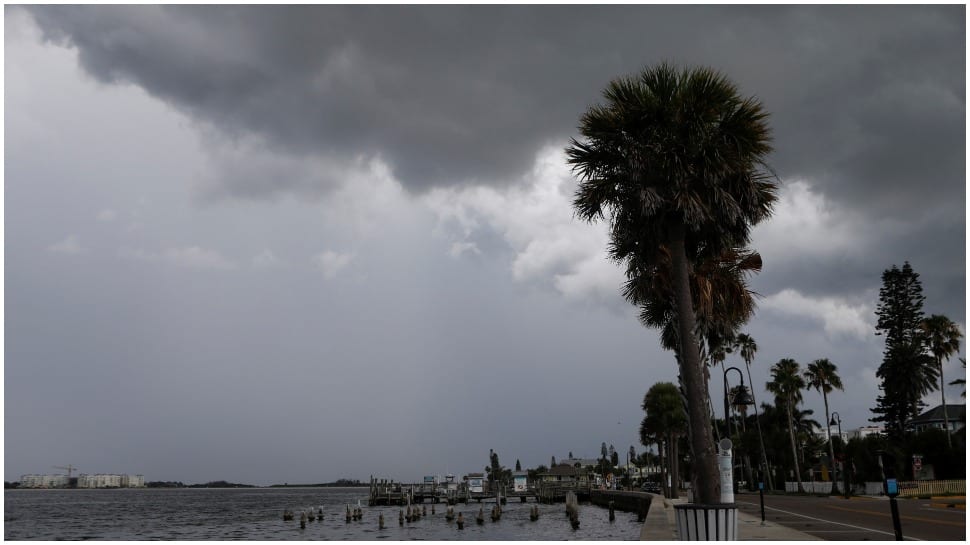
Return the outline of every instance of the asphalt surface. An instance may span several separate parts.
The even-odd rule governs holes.
[[[847,500],[840,497],[825,497],[782,495],[765,495],[766,520],[771,523],[787,527],[826,540],[839,540],[854,541],[867,540],[890,541],[895,539],[889,499],[882,498],[856,497]],[[966,512],[962,509],[945,507],[937,501],[914,499],[899,499],[897,503],[903,537],[908,540],[931,540],[966,541]],[[736,494],[736,503],[742,512],[760,517],[759,494]]]

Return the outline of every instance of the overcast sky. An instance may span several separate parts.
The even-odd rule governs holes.
[[[659,62],[708,65],[723,71],[770,110],[781,193],[773,218],[756,229],[753,245],[764,257],[764,271],[751,282],[761,296],[758,313],[745,329],[760,346],[751,370],[760,401],[771,364],[789,356],[804,364],[825,357],[837,364],[846,389],[829,397],[847,430],[869,423],[884,340],[873,333],[881,272],[907,260],[921,276],[926,311],[965,324],[965,7],[837,7],[489,6],[467,7],[5,7],[5,253],[4,468],[6,481],[71,463],[85,473],[140,473],[148,480],[231,481],[261,484],[381,477],[415,481],[424,475],[482,471],[492,447],[506,466],[548,464],[551,456],[596,457],[602,441],[623,452],[636,445],[643,393],[657,381],[676,381],[676,364],[619,294],[621,271],[605,259],[605,227],[574,220],[570,202],[576,185],[562,154],[581,116],[611,79]],[[943,367],[947,382],[965,374],[955,357]],[[804,405],[822,415],[822,396],[806,391]],[[710,385],[718,408],[722,379],[716,371]],[[960,386],[946,388],[948,402],[963,403]]]

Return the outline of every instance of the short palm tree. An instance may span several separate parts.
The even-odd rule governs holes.
[[[710,403],[695,329],[696,323],[690,283],[691,266],[748,243],[751,227],[769,216],[777,186],[764,161],[770,150],[767,114],[757,99],[741,97],[736,86],[723,75],[706,67],[678,70],[665,63],[634,76],[614,79],[604,91],[605,104],[590,107],[580,120],[579,130],[584,142],[573,140],[566,151],[569,162],[581,179],[573,203],[578,217],[587,221],[610,219],[609,255],[618,263],[625,263],[627,279],[648,278],[661,269],[664,252],[669,256],[671,291],[662,295],[675,309],[678,363],[688,405],[691,455],[695,461],[694,486],[699,503],[717,503],[721,495],[708,407]]]
[[[798,462],[798,452],[796,444],[793,413],[802,399],[801,391],[805,386],[798,362],[789,358],[784,358],[770,368],[772,380],[766,384],[766,389],[776,395],[776,406],[784,406],[786,411],[797,486],[799,492],[805,492],[800,479],[802,479]]]
[[[825,412],[825,422],[826,432],[829,454],[829,468],[834,467],[834,451],[831,439],[831,430],[829,424],[830,420],[829,407],[826,395],[834,389],[843,390],[841,379],[838,374],[837,366],[824,357],[823,359],[818,359],[808,365],[804,374],[804,378],[809,388],[812,388],[822,393]]]
[[[661,382],[653,385],[646,393],[641,407],[646,413],[641,430],[641,435],[662,437],[663,442],[667,445],[669,452],[667,456],[671,480],[674,485],[668,497],[678,498],[677,486],[679,479],[677,446],[678,438],[686,433],[687,427],[687,418],[685,413],[681,396],[677,386],[668,382]]]
[[[929,350],[933,355],[937,364],[939,375],[941,398],[947,442],[948,446],[952,446],[944,391],[943,360],[948,359],[959,351],[960,340],[963,336],[958,326],[947,317],[943,315],[932,315],[922,321],[922,327]]]

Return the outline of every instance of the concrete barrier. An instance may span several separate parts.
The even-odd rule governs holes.
[[[592,504],[602,507],[609,507],[610,501],[614,502],[614,509],[620,511],[636,513],[639,521],[644,521],[649,511],[652,495],[644,492],[630,491],[600,490],[591,490],[590,500]]]

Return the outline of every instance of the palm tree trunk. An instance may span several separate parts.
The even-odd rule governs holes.
[[[695,317],[691,295],[688,265],[685,246],[685,226],[680,223],[673,227],[669,246],[672,264],[672,280],[678,324],[680,351],[680,377],[686,397],[690,451],[693,463],[692,484],[695,502],[706,504],[720,503],[720,481],[711,429],[711,420],[708,411],[710,400],[704,377],[697,339],[695,333]]]
[[[670,442],[670,460],[672,472],[671,477],[672,499],[679,499],[679,461],[678,442],[675,434],[671,434]]]
[[[833,493],[838,487],[837,479],[834,478],[834,469],[835,465],[834,450],[831,437],[831,429],[829,411],[829,407],[827,401],[827,395],[825,385],[821,388],[823,395],[823,399],[825,411],[825,422],[828,440],[828,446],[830,458],[829,459],[829,470],[832,475],[831,477],[833,482]]]
[[[798,452],[796,445],[793,423],[793,419],[791,411],[791,400],[789,399],[786,408],[788,419],[788,424],[790,435],[791,445],[793,456],[793,461],[795,468],[795,476],[797,484],[797,491],[804,494],[804,491],[801,480],[800,468],[798,461]]]
[[[952,448],[950,432],[948,421],[947,410],[945,401],[944,382],[942,362],[942,358],[938,358],[938,363],[940,382],[941,400],[943,412],[945,429],[947,441],[947,447]]]
[[[658,453],[661,472],[661,488],[665,498],[670,498],[670,492],[668,484],[668,477],[669,471],[667,465],[668,464],[665,452],[666,448],[662,436],[662,434],[658,440]]]
[[[770,472],[761,428],[757,402],[755,398],[754,387],[750,372],[750,363],[746,360],[745,360],[749,383],[752,385],[751,390],[752,400],[754,403],[755,418],[762,458],[762,470],[764,474],[763,477],[767,479],[769,489],[774,491],[774,486],[773,479]]]

